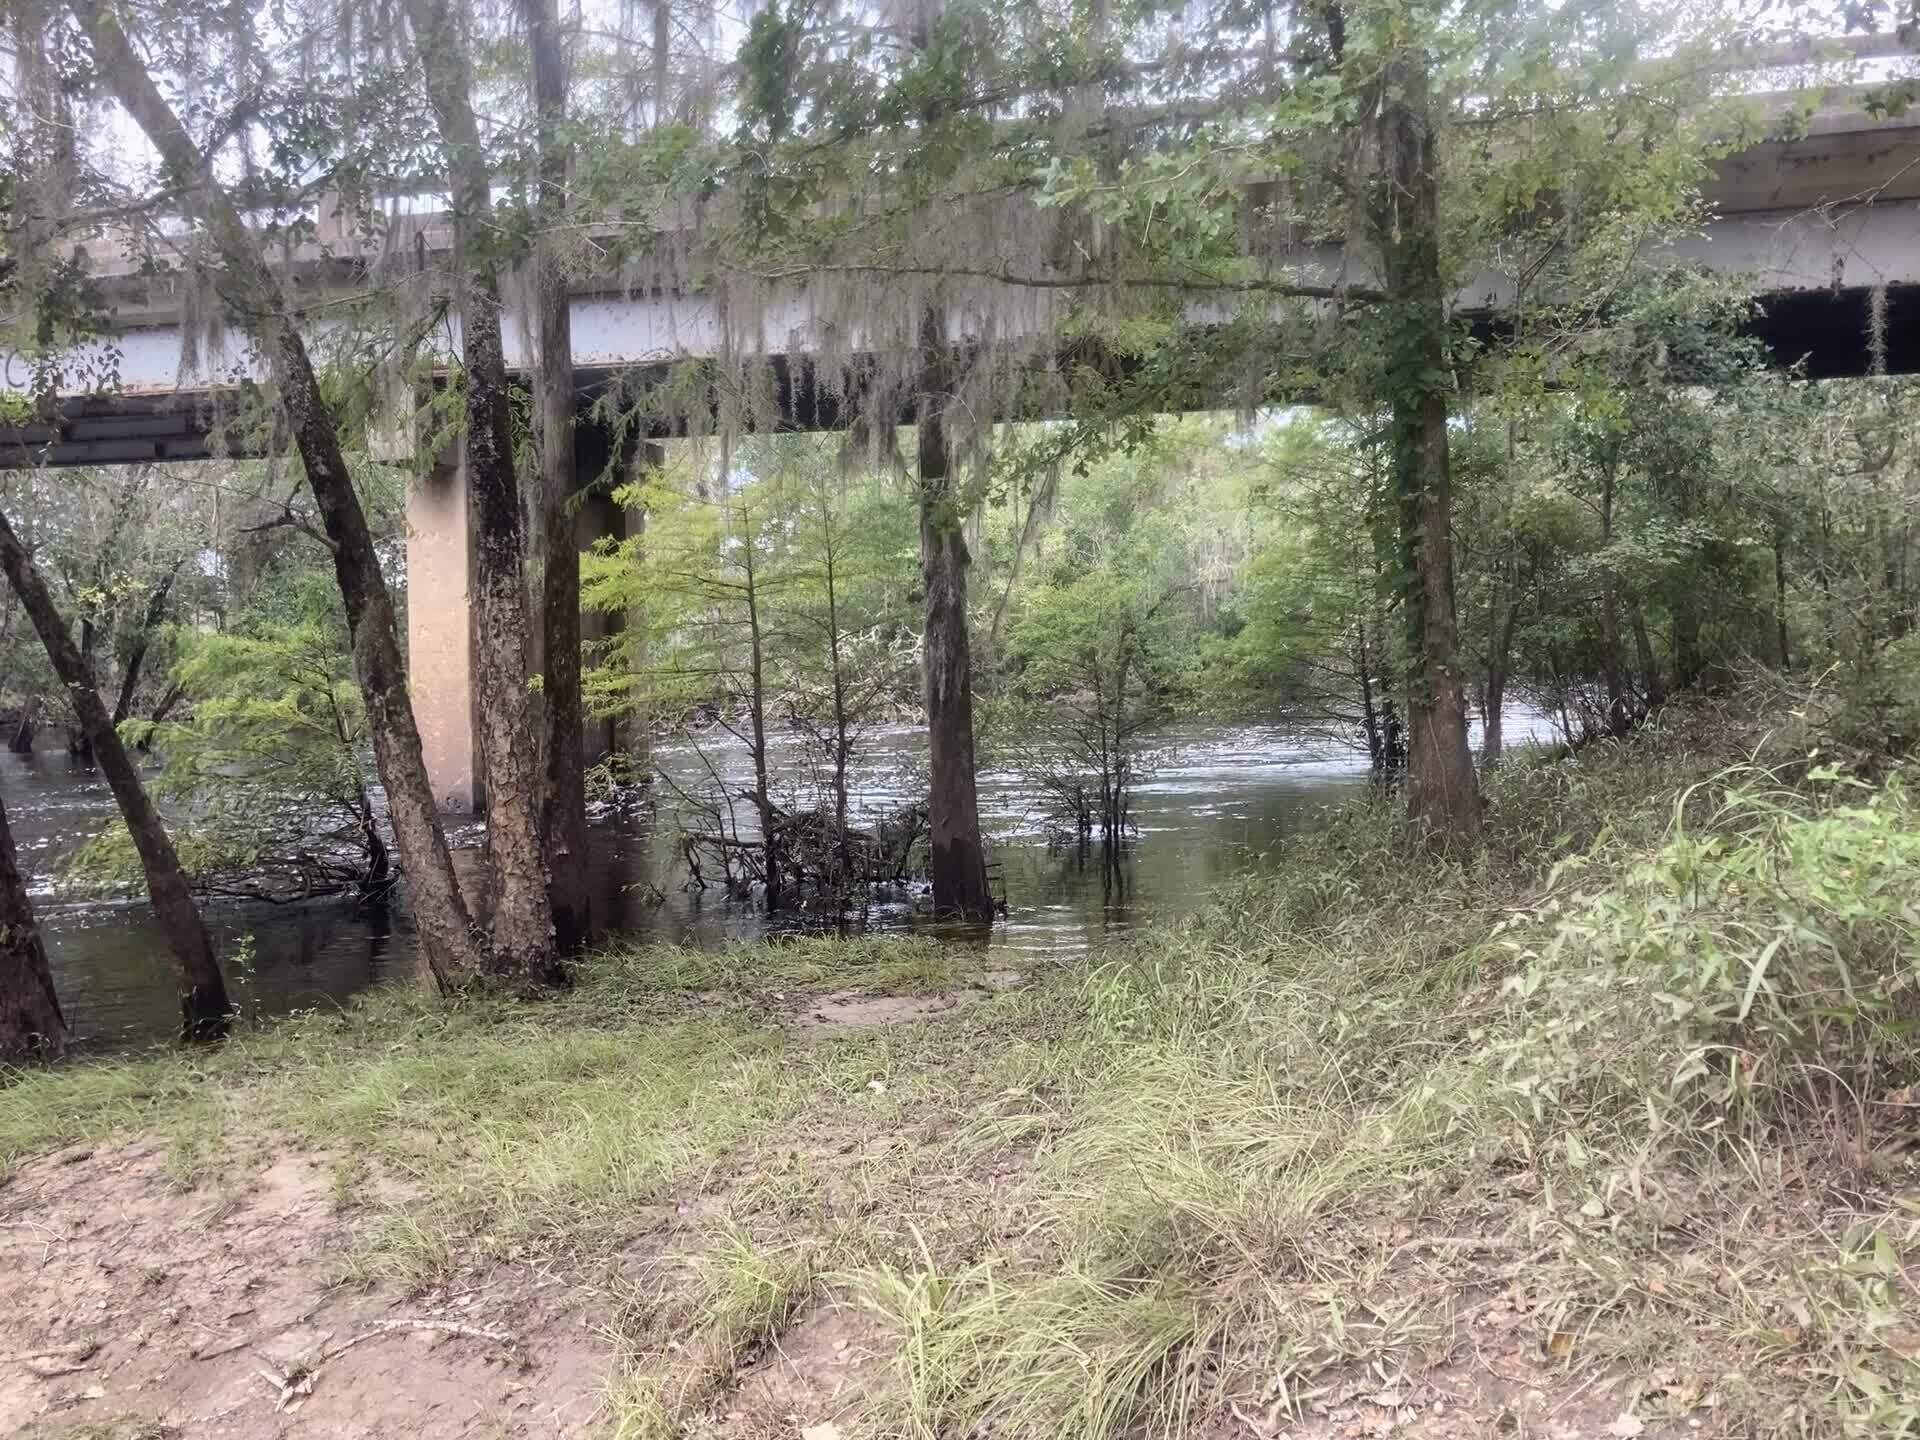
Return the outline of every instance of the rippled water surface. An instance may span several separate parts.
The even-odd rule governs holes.
[[[1161,757],[1136,797],[1139,835],[1115,868],[1048,850],[1035,795],[1011,776],[983,774],[980,801],[1010,913],[993,927],[988,944],[1009,960],[1071,955],[1152,919],[1170,919],[1195,908],[1216,883],[1256,865],[1277,840],[1364,791],[1364,765],[1352,750],[1255,727],[1190,727],[1163,735]],[[0,789],[31,885],[67,1018],[90,1046],[108,1048],[166,1037],[178,1015],[161,944],[144,899],[105,903],[62,896],[52,881],[57,857],[112,814],[112,801],[97,774],[72,768],[62,751],[27,757],[0,754]],[[413,935],[403,904],[371,909],[339,900],[289,905],[213,903],[205,911],[223,958],[250,948],[252,961],[243,971],[229,963],[230,980],[248,1008],[264,1014],[336,1002],[369,984],[414,974]],[[591,863],[596,912],[608,927],[629,936],[707,945],[764,934],[767,919],[751,907],[687,889],[677,862],[672,802],[658,785],[655,805],[594,823]],[[873,737],[855,778],[857,824],[901,805],[917,792],[925,738],[903,727]],[[667,774],[692,787],[713,767],[731,780],[745,779],[744,754],[719,741],[660,745],[654,761]],[[868,924],[903,929],[927,923],[907,897],[875,908]],[[797,754],[777,758],[775,773],[799,771]],[[479,854],[467,849],[456,855],[471,877]]]

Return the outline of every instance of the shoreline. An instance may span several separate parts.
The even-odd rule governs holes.
[[[632,946],[600,952],[572,994],[541,1003],[381,992],[337,1014],[272,1023],[214,1052],[79,1063],[18,1077],[0,1093],[0,1229],[17,1289],[0,1327],[2,1426],[38,1436],[258,1434],[853,1436],[963,1434],[1110,1436],[1582,1435],[1844,1434],[1920,1401],[1920,1367],[1906,1348],[1919,1175],[1893,1060],[1877,1060],[1861,1130],[1837,1130],[1771,1076],[1801,1062],[1791,1030],[1648,1013],[1651,916],[1729,945],[1835,865],[1920,878],[1920,837],[1901,771],[1859,793],[1788,775],[1765,811],[1752,776],[1679,735],[1500,776],[1486,852],[1464,868],[1417,860],[1388,821],[1344,815],[1183,923],[1015,979],[949,947],[898,938],[807,940],[710,952]],[[1676,855],[1703,886],[1713,865],[1813,866],[1758,890],[1729,881],[1706,909],[1677,908]],[[1708,1072],[1676,1085],[1676,1062],[1710,1035],[1744,1053],[1757,1088],[1723,1093]],[[1864,916],[1851,933],[1859,967],[1913,927],[1895,911]],[[1822,1063],[1857,1077],[1859,1038],[1828,1030]]]

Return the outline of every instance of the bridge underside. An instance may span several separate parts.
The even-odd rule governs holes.
[[[469,604],[473,560],[463,465],[455,454],[446,458],[412,489],[407,508],[407,615],[410,682],[429,775],[440,804],[450,814],[474,814],[485,806],[474,713],[474,641]],[[260,427],[235,425],[237,391],[74,397],[54,423],[0,428],[0,469],[196,461],[254,454]],[[1870,351],[1872,290],[1845,287],[1772,296],[1749,326],[1777,363],[1817,380],[1866,375],[1877,363]],[[838,390],[814,384],[811,367],[774,356],[770,364],[781,429],[798,432],[843,429],[851,417]],[[1887,287],[1884,366],[1888,374],[1920,373],[1920,285]],[[587,420],[575,430],[576,465],[583,478],[658,461],[657,447],[642,443],[628,456],[614,456],[607,427]],[[593,497],[577,511],[576,537],[583,549],[605,536],[622,536],[626,516],[603,497]],[[615,724],[591,721],[582,740],[590,758],[620,749],[623,738]],[[581,370],[578,377],[583,413],[615,378],[613,370]],[[1244,393],[1197,398],[1194,409],[1244,407]],[[619,627],[618,619],[587,617],[589,641]],[[673,430],[662,425],[649,439],[672,438]]]
[[[258,454],[258,426],[237,424],[244,389],[89,394],[63,399],[58,416],[26,424],[0,424],[0,469],[113,465],[248,457]],[[1855,286],[1785,292],[1762,298],[1761,310],[1746,327],[1781,367],[1795,367],[1810,379],[1856,377],[1873,373],[1876,361],[1870,350],[1872,288]],[[803,432],[845,429],[849,419],[845,399],[834,388],[816,385],[806,360],[774,355],[768,360],[781,431]],[[1920,373],[1920,284],[1887,286],[1884,367],[1888,374]],[[646,383],[646,370],[581,369],[577,374],[583,413],[618,373],[627,386]],[[1193,409],[1243,407],[1245,394],[1227,393],[1198,400]],[[659,422],[649,438],[672,439],[685,428]],[[1472,327],[1483,338],[1494,338],[1495,325],[1484,321]],[[1043,411],[1022,418],[1047,419]]]

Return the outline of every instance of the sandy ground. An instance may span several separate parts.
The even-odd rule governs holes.
[[[600,1406],[610,1352],[600,1297],[532,1267],[496,1264],[459,1286],[417,1295],[337,1284],[367,1211],[341,1212],[332,1193],[332,1164],[325,1159],[286,1153],[232,1188],[182,1190],[166,1178],[158,1145],[138,1143],[68,1151],[22,1165],[0,1193],[0,1433],[28,1435],[418,1437],[555,1436],[588,1433]]]
[[[531,1261],[472,1258],[444,1287],[416,1293],[342,1283],[343,1268],[386,1207],[352,1201],[405,1199],[404,1192],[337,1197],[333,1157],[281,1152],[243,1179],[183,1190],[166,1174],[161,1146],[149,1141],[68,1150],[23,1164],[0,1190],[0,1433],[46,1440],[157,1440],[161,1437],[420,1437],[424,1440],[594,1435],[610,1428],[605,1388],[615,1363],[608,1278],[652,1274],[647,1261],[673,1248],[673,1206],[648,1254],[603,1258],[592,1277]],[[1364,1440],[1391,1435],[1440,1440],[1531,1435],[1547,1440],[1605,1440],[1723,1434],[1707,1381],[1566,1362],[1541,1345],[1542,1319],[1523,1281],[1465,1296],[1419,1363],[1390,1371],[1376,1364],[1320,1376],[1308,1394],[1280,1392],[1215,1410],[1197,1430],[1202,1440]],[[740,1356],[731,1378],[687,1417],[687,1435],[722,1440],[839,1440],[858,1431],[867,1397],[888,1383],[891,1342],[864,1313],[816,1299],[799,1308],[772,1339]]]
[[[357,1164],[258,1138],[253,1154],[226,1152],[217,1180],[186,1188],[168,1170],[164,1143],[148,1139],[74,1148],[20,1163],[0,1185],[0,1433],[42,1440],[198,1440],[202,1437],[561,1437],[610,1431],[609,1381],[620,1364],[613,1331],[647,1334],[651,1364],[684,1364],[693,1316],[673,1277],[706,1223],[752,1209],[750,1190],[767,1157],[742,1154],[738,1170],[704,1169],[688,1190],[635,1216],[634,1239],[623,1253],[556,1259],[510,1253],[453,1255],[449,1280],[425,1291],[363,1280],[372,1227],[406,1216],[414,1194]],[[1471,1440],[1628,1440],[1740,1434],[1721,1401],[1727,1376],[1602,1359],[1534,1286],[1530,1256],[1505,1235],[1513,1179],[1489,1179],[1482,1220],[1459,1235],[1401,1235],[1375,1294],[1343,1302],[1340,1325],[1364,1330],[1387,1310],[1421,1316],[1426,1339],[1392,1347],[1395,1357],[1321,1371],[1301,1389],[1302,1368],[1257,1346],[1229,1347],[1197,1389],[1240,1396],[1203,1413],[1194,1440]],[[874,1414],[873,1397],[891,1384],[897,1339],[864,1312],[825,1299],[817,1282],[772,1336],[720,1361],[716,1385],[687,1396],[682,1432],[693,1440],[850,1440]],[[801,1246],[885,1203],[926,1224],[948,1218],[962,1244],[1017,1252],[1024,1223],[1017,1187],[1030,1157],[1019,1144],[958,1165],[949,1142],[963,1111],[944,1110],[888,1132],[810,1132],[791,1141],[821,1181],[822,1212],[782,1237]],[[787,1020],[796,1026],[883,1025],[936,1018],[977,997],[966,991],[931,997],[819,996]],[[907,1151],[910,1190],[876,1201],[857,1180],[863,1158]],[[1833,1198],[1813,1173],[1783,1191],[1807,1212],[1787,1217],[1802,1231],[1830,1208],[1841,1226],[1859,1200]],[[1920,1139],[1903,1122],[1896,1189],[1920,1196]],[[1685,1268],[1686,1242],[1676,1239],[1659,1263]],[[1284,1337],[1309,1353],[1327,1337]]]

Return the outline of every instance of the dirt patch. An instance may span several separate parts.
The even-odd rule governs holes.
[[[68,1152],[22,1164],[0,1199],[0,1432],[52,1437],[73,1433],[347,1437],[561,1436],[584,1432],[600,1407],[610,1348],[602,1337],[605,1307],[597,1292],[526,1263],[471,1266],[445,1288],[411,1296],[392,1287],[349,1288],[338,1277],[379,1213],[354,1202],[382,1197],[360,1168],[342,1173],[331,1158],[285,1151],[218,1185],[184,1189],[169,1180],[161,1145],[144,1142]]]
[[[1639,1386],[1623,1373],[1599,1374],[1575,1379],[1540,1377],[1540,1384],[1469,1367],[1440,1366],[1415,1378],[1367,1376],[1344,1386],[1330,1388],[1299,1417],[1290,1417],[1277,1401],[1262,1409],[1233,1404],[1200,1432],[1208,1440],[1370,1440],[1390,1436],[1419,1440],[1473,1440],[1502,1435],[1539,1437],[1543,1440],[1657,1440],[1700,1433],[1701,1422],[1650,1416],[1634,1402]]]
[[[920,1022],[943,1018],[959,1008],[986,998],[990,991],[967,988],[928,996],[866,995],[856,991],[837,992],[819,997],[795,1015],[792,1023],[798,1028],[858,1027]]]
[[[712,1410],[723,1433],[793,1435],[830,1422],[844,1422],[849,1428],[875,1385],[884,1382],[891,1345],[867,1316],[844,1306],[821,1302],[808,1307],[764,1347],[756,1359],[741,1370]]]
[[[1027,981],[1023,971],[1005,969],[983,972],[971,984],[931,994],[880,994],[851,989],[801,997],[798,1007],[783,1011],[786,1024],[799,1029],[874,1027],[944,1019],[969,1006],[1007,990],[1019,988]],[[783,1007],[775,1006],[774,1013],[779,1017]]]
[[[1712,1424],[1716,1395],[1707,1387],[1670,1375],[1637,1374],[1623,1366],[1569,1364],[1532,1358],[1513,1351],[1488,1353],[1473,1321],[1464,1321],[1446,1358],[1400,1370],[1377,1362],[1350,1366],[1317,1378],[1306,1391],[1288,1398],[1266,1397],[1266,1403],[1228,1402],[1199,1432],[1207,1440],[1363,1440],[1391,1436],[1417,1440],[1473,1440],[1502,1435],[1536,1437],[1540,1440],[1672,1440],[1681,1436],[1724,1433],[1726,1427]]]

